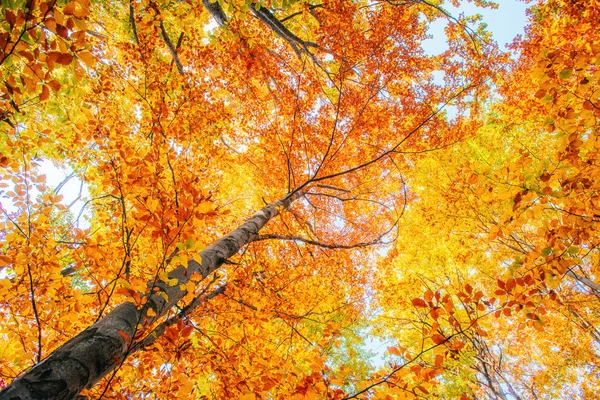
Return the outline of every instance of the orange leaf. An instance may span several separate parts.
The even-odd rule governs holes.
[[[130,336],[128,334],[121,330],[118,330],[119,335],[122,337],[123,337],[124,340],[128,342],[130,341]]]
[[[427,394],[429,394],[429,391],[427,390],[422,386],[417,386],[416,389],[418,389],[424,393]]]
[[[40,101],[44,101],[48,99],[50,95],[50,91],[47,85],[43,85],[42,87],[42,91],[39,97]]]
[[[90,52],[86,50],[83,50],[79,52],[78,51],[77,56],[78,58],[83,61],[84,64],[89,67],[94,67],[96,63],[96,59]]]
[[[427,302],[428,302],[432,301],[433,297],[433,292],[431,290],[427,290],[424,294],[424,297]]]
[[[439,354],[435,356],[435,367],[437,368],[441,367],[442,363],[443,363],[444,357],[444,356]]]
[[[465,345],[466,344],[461,341],[454,341],[453,343],[452,341],[451,349],[455,350],[459,350],[463,348]]]
[[[434,343],[436,344],[440,344],[444,343],[447,339],[443,335],[439,334],[434,334],[431,338]]]

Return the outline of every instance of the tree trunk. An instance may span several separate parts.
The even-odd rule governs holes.
[[[266,206],[233,231],[205,249],[200,253],[202,264],[189,260],[187,266],[179,266],[168,274],[170,280],[177,279],[178,284],[170,285],[165,281],[150,282],[148,292],[145,296],[147,300],[143,307],[139,308],[133,303],[129,302],[122,303],[100,320],[55,350],[52,354],[15,380],[6,388],[0,392],[0,400],[67,399],[75,399],[81,390],[91,387],[121,364],[131,351],[138,324],[151,324],[156,321],[186,295],[187,291],[181,289],[195,272],[205,278],[219,268],[225,260],[234,255],[245,245],[251,242],[266,223],[279,214],[279,209],[289,207],[295,199],[301,196],[301,192],[295,192],[276,202]],[[154,310],[148,316],[149,309]]]
[[[600,299],[600,285],[599,285],[595,283],[591,280],[574,272],[571,268],[568,268],[566,272],[567,275],[573,278],[590,289],[594,295]]]

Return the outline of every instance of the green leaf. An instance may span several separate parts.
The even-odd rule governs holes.
[[[566,70],[562,70],[559,74],[559,77],[562,79],[567,79],[571,77],[572,75],[572,71],[569,69],[564,69]]]
[[[544,96],[541,100],[542,103],[546,103],[550,102],[554,100],[553,96],[547,94],[547,95]]]
[[[571,246],[567,249],[567,253],[570,254],[577,254],[579,252],[579,248],[576,246]]]
[[[543,249],[541,253],[544,256],[550,256],[552,253],[552,249],[551,247],[547,247]]]

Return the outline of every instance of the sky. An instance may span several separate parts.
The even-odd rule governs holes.
[[[492,33],[494,38],[499,45],[500,49],[505,50],[505,45],[510,44],[517,35],[522,34],[526,23],[526,10],[529,6],[522,1],[512,0],[495,0],[498,4],[498,8],[494,10],[488,8],[484,9],[476,7],[471,3],[463,4],[460,9],[447,5],[443,7],[457,18],[461,12],[467,15],[482,14],[484,22],[488,24],[488,30]],[[430,33],[433,37],[424,44],[425,50],[431,53],[438,53],[445,50],[444,21],[438,20],[430,26]]]

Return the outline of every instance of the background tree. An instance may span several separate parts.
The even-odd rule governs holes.
[[[464,345],[460,352],[458,367],[453,356],[443,365],[441,393],[459,396],[460,391],[497,398],[594,397],[590,389],[598,384],[597,318],[598,314],[595,183],[598,109],[598,30],[590,21],[598,21],[597,3],[549,1],[531,8],[532,22],[525,37],[513,45],[521,55],[499,85],[503,98],[490,106],[486,125],[476,135],[445,151],[424,155],[404,177],[413,190],[415,212],[406,216],[394,249],[379,266],[381,330],[412,354],[419,353],[424,346],[444,339],[449,356],[459,328]],[[482,367],[482,351],[485,347],[490,350],[484,358],[495,373]],[[389,303],[406,305],[404,310],[384,308]],[[393,332],[394,321],[401,321],[403,329]],[[456,317],[458,303],[463,312],[462,319]],[[450,309],[457,323],[450,322]],[[415,342],[414,337],[423,336],[422,342]],[[415,240],[416,230],[424,234]],[[469,368],[477,373],[468,377]],[[447,302],[454,296],[460,301]]]

